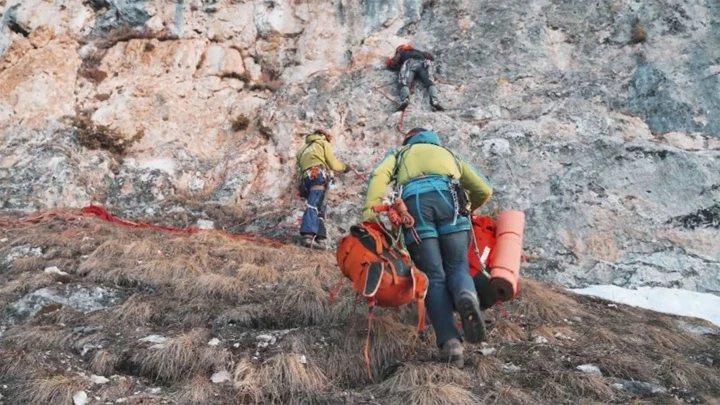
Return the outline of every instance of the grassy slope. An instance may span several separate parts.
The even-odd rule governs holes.
[[[280,249],[233,240],[211,233],[187,236],[124,228],[87,218],[77,219],[54,217],[28,226],[6,222],[0,232],[0,258],[15,246],[42,247],[42,257],[16,259],[13,263],[0,263],[0,308],[42,287],[101,286],[117,289],[122,304],[85,314],[60,305],[48,305],[26,322],[9,328],[0,339],[0,386],[4,404],[70,404],[72,395],[82,388],[98,404],[127,397],[127,404],[352,403],[410,404],[683,403],[679,397],[712,404],[720,402],[720,340],[717,335],[698,335],[681,331],[674,317],[623,306],[609,306],[606,301],[572,295],[555,286],[523,279],[520,298],[506,307],[512,318],[505,319],[492,309],[484,314],[492,322],[488,344],[497,351],[484,357],[477,346],[468,345],[466,366],[459,370],[436,363],[432,332],[419,339],[414,330],[416,317],[412,307],[400,311],[378,310],[370,343],[374,382],[367,377],[362,350],[364,346],[366,305],[360,301],[353,323],[349,321],[354,299],[348,280],[335,303],[328,303],[329,291],[340,276],[332,254],[317,253],[291,246]],[[670,392],[635,396],[612,385],[620,379],[646,381],[669,388]],[[575,367],[588,363],[598,364],[604,376],[586,375]],[[232,380],[218,385],[209,381],[210,375],[227,369]],[[138,339],[157,333],[169,339],[160,347]],[[92,385],[80,373],[110,377],[108,384]],[[258,347],[257,335],[271,335],[277,340],[266,347]],[[53,265],[70,275],[46,274],[42,270]],[[219,338],[218,346],[207,345],[211,338]]]

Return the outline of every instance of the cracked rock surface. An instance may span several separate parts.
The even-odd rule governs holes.
[[[284,237],[296,221],[302,204],[294,199],[294,155],[306,131],[321,125],[334,133],[336,155],[367,173],[398,139],[394,128],[402,119],[384,93],[395,99],[394,74],[383,70],[383,61],[399,43],[409,42],[436,55],[435,76],[446,112],[431,113],[425,89],[416,85],[403,128],[420,126],[438,131],[445,143],[481,168],[495,186],[494,199],[483,212],[514,208],[527,214],[525,247],[531,259],[525,270],[540,278],[575,287],[589,283],[672,286],[720,294],[720,5],[716,2],[670,0],[661,4],[620,0],[607,2],[495,1],[491,2],[406,0],[299,2],[287,0],[233,0],[169,2],[157,0],[61,2],[6,0],[0,8],[0,210],[24,212],[103,203],[117,215],[183,225],[212,220],[218,229],[246,233],[285,224],[263,236]],[[339,177],[330,197],[331,236],[338,237],[359,219],[365,181],[351,174]],[[143,134],[123,155],[90,146],[75,120],[80,114],[126,138]],[[245,129],[234,125],[243,116],[248,119]]]

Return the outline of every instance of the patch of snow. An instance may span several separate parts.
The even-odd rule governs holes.
[[[140,341],[159,344],[163,344],[163,343],[167,342],[167,338],[159,335],[150,335],[146,337],[139,339]]]
[[[73,397],[73,401],[74,405],[84,405],[88,403],[88,398],[87,394],[83,391],[78,391]]]
[[[220,340],[216,338],[212,338],[208,343],[208,345],[213,346],[218,346],[220,342]]]
[[[99,385],[108,383],[109,381],[109,379],[103,376],[93,375],[91,375],[90,379],[91,383],[95,384],[99,384]]]
[[[601,371],[596,365],[590,364],[586,364],[578,366],[577,365],[577,369],[587,374],[597,376],[602,376],[602,372]]]
[[[276,338],[274,336],[270,335],[262,334],[264,335],[260,335],[256,336],[256,340],[260,341],[261,342],[266,342],[270,344],[274,344],[276,342]]]
[[[492,354],[496,351],[496,349],[492,347],[484,347],[480,349],[480,351],[483,355],[484,356],[488,356]]]
[[[197,226],[199,229],[208,230],[213,229],[215,228],[214,223],[213,221],[209,220],[199,219],[197,222]]]
[[[521,369],[521,368],[511,363],[506,363],[508,364],[502,364],[502,368],[504,371],[515,372],[520,371]]]
[[[702,293],[686,290],[661,287],[640,287],[635,290],[628,289],[612,285],[596,285],[585,288],[569,290],[579,294],[595,296],[623,304],[675,315],[701,318],[720,326],[720,311],[716,310],[720,307],[720,297],[709,293]]]
[[[162,390],[161,388],[157,387],[155,388],[151,388],[147,391],[151,394],[155,395],[160,394],[160,393]]]
[[[57,266],[52,266],[44,269],[44,271],[45,273],[62,275],[67,275],[69,274],[65,272],[60,270]]]
[[[211,381],[214,383],[221,383],[226,382],[231,380],[231,375],[228,371],[224,370],[217,372],[211,376]]]

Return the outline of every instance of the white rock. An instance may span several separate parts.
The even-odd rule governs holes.
[[[221,383],[226,382],[231,380],[231,375],[228,371],[224,370],[217,372],[211,376],[211,381],[214,383]]]
[[[87,394],[83,391],[78,391],[73,397],[73,401],[74,405],[84,405],[88,403],[88,398]]]
[[[496,351],[496,349],[492,347],[486,347],[479,350],[484,356],[488,356],[492,354]]]
[[[256,338],[256,340],[258,340],[262,342],[266,342],[272,344],[274,344],[276,340],[275,336],[264,334],[262,335],[258,335]]]
[[[167,338],[159,335],[150,335],[146,337],[139,339],[140,341],[152,343],[161,344],[167,342]]]
[[[548,343],[548,339],[543,336],[539,335],[537,335],[534,340],[534,343],[539,344],[541,344]]]
[[[577,365],[577,369],[585,373],[596,376],[602,376],[602,372],[600,370],[596,365],[590,364],[586,364],[578,366]]]
[[[9,239],[7,238],[4,238],[0,239],[1,244],[2,243],[4,243],[8,242]]]
[[[115,401],[117,403],[123,403],[127,402],[127,398],[120,398]]]
[[[110,380],[103,376],[93,375],[91,375],[90,380],[93,384],[104,384],[108,382]]]
[[[307,359],[305,355],[301,355],[299,361],[303,364],[307,364]]]
[[[68,273],[62,271],[56,266],[52,266],[44,269],[44,272],[49,274],[68,275]]]
[[[234,348],[238,348],[240,347],[240,343],[234,343],[233,346]]]
[[[209,220],[199,219],[197,222],[197,227],[200,229],[206,230],[210,229],[214,229],[214,222]]]
[[[485,155],[490,155],[492,154],[502,156],[509,155],[511,152],[510,144],[508,140],[500,138],[496,138],[494,139],[489,139],[482,142],[482,150]]]
[[[162,391],[162,389],[158,387],[154,388],[151,388],[147,391],[151,394],[157,395],[158,394]]]
[[[220,342],[220,340],[216,338],[212,338],[208,343],[208,345],[213,346],[218,346]]]

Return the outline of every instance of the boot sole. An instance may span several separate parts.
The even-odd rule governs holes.
[[[446,363],[447,364],[461,368],[464,366],[464,356],[462,355],[450,355],[447,359],[443,359]]]
[[[463,297],[458,302],[458,313],[460,314],[465,340],[471,343],[479,343],[485,340],[486,331],[485,328],[485,324],[481,316],[481,313],[479,309],[474,303],[472,299],[467,297]]]

